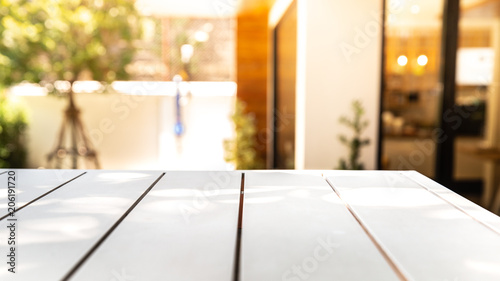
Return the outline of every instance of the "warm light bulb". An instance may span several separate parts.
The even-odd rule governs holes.
[[[417,58],[417,62],[420,66],[424,66],[428,63],[428,59],[427,56],[423,55],[421,55]]]
[[[397,62],[400,66],[405,66],[407,64],[408,60],[406,56],[402,55],[398,57]]]

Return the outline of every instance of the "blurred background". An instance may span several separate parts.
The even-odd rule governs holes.
[[[173,170],[290,169],[371,169],[416,170],[456,191],[476,198],[484,206],[493,207],[499,183],[500,139],[499,97],[500,55],[500,0],[357,0],[353,1],[303,0],[109,0],[24,1],[0,0],[0,163],[1,167],[34,168],[168,169]]]

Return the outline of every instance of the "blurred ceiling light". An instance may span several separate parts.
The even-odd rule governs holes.
[[[193,54],[194,50],[192,45],[188,44],[185,44],[181,46],[181,61],[184,63],[189,63],[190,60]]]
[[[197,31],[194,35],[195,40],[199,42],[204,42],[208,41],[209,37],[208,33],[204,31]]]
[[[397,62],[400,66],[405,66],[407,64],[408,60],[406,56],[402,55],[398,57]]]
[[[420,66],[424,66],[428,63],[428,59],[427,56],[423,55],[421,55],[417,58],[417,62]]]
[[[420,6],[418,5],[412,5],[410,9],[412,14],[418,14],[420,11]]]

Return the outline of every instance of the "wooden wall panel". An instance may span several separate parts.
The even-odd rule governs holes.
[[[247,104],[246,111],[255,114],[257,129],[257,150],[260,157],[266,162],[266,142],[271,139],[267,137],[267,123],[267,94],[268,64],[269,48],[268,17],[269,9],[261,7],[253,11],[246,11],[237,15],[237,45],[236,60],[237,64],[236,68],[237,74],[237,98]]]

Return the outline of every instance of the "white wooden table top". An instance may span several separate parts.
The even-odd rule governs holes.
[[[147,280],[241,280],[250,281],[281,280],[285,281],[318,280],[500,280],[500,218],[415,171],[257,171],[205,172],[70,170],[0,170],[0,280],[109,280],[124,281]],[[14,203],[16,213],[8,213]]]

